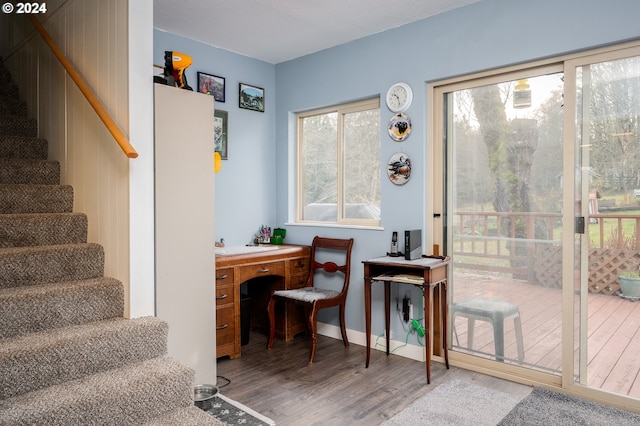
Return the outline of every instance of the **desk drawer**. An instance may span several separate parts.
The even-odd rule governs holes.
[[[226,285],[224,286],[216,286],[216,306],[231,304],[235,303],[234,291],[234,287]]]
[[[287,284],[287,289],[296,289],[304,287],[308,279],[308,273],[304,273],[306,274],[292,275],[290,278]]]
[[[234,283],[234,268],[227,268],[223,269],[216,269],[216,286],[231,285]]]
[[[295,289],[304,287],[308,279],[309,271],[310,260],[308,257],[306,258],[295,259],[287,261],[288,270],[289,274],[289,279],[287,285],[287,289]]]
[[[234,305],[225,307],[219,308],[216,311],[216,345],[220,346],[226,344],[235,342]]]
[[[264,263],[256,265],[251,265],[243,266],[239,268],[239,282],[241,283],[253,278],[264,276],[285,276],[285,261],[280,261],[278,262]]]
[[[290,275],[304,274],[308,274],[310,262],[310,260],[307,256],[307,258],[294,259],[288,261],[289,271]]]

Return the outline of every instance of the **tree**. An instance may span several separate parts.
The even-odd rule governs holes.
[[[536,211],[531,193],[531,168],[538,141],[538,131],[536,119],[507,119],[504,102],[498,85],[488,85],[471,90],[474,106],[474,110],[484,142],[487,148],[490,169],[494,184],[494,196],[493,205],[496,212],[529,212]],[[515,229],[515,238],[527,238],[527,223],[523,219],[507,216],[501,222],[501,233],[508,236],[511,228]],[[512,241],[507,246],[513,255],[521,256],[526,259],[527,249],[525,244]],[[512,266],[522,266],[522,262],[512,259]]]
[[[589,89],[589,102],[587,106],[589,113],[589,139],[588,143],[591,147],[590,161],[593,168],[603,177],[601,181],[602,189],[618,190],[628,193],[630,189],[640,185],[640,126],[638,114],[638,105],[640,105],[640,58],[635,57],[621,60],[594,64],[584,69],[580,85]]]

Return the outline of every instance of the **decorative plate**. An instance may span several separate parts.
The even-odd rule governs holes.
[[[388,128],[389,136],[395,141],[399,142],[403,141],[408,138],[411,132],[412,128],[411,121],[408,115],[404,113],[400,113],[393,115],[389,123]]]
[[[406,153],[399,152],[392,155],[387,162],[387,171],[388,177],[393,184],[398,185],[403,185],[409,181],[411,175],[412,163]]]

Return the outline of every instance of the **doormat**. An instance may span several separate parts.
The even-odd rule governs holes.
[[[640,415],[618,409],[539,387],[535,387],[531,394],[518,403],[499,424],[500,426],[531,425],[543,426],[550,425],[577,426],[598,425],[634,426],[640,424]]]
[[[210,415],[228,425],[260,426],[264,425],[275,426],[276,423],[272,420],[241,404],[223,395],[218,393],[212,401],[211,408],[205,411]]]
[[[447,426],[471,425],[478,426],[494,426],[519,402],[520,398],[495,390],[456,379],[451,379],[422,396],[390,419],[384,422],[382,426],[399,426],[416,425]]]

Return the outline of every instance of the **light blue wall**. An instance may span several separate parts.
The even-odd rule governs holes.
[[[186,70],[187,82],[195,90],[197,86],[197,72],[203,72],[225,78],[226,89],[225,102],[216,102],[215,109],[228,111],[228,160],[222,160],[222,169],[215,177],[215,198],[216,212],[215,223],[216,241],[223,237],[227,245],[244,245],[251,242],[253,235],[263,223],[276,227],[275,214],[276,184],[275,179],[275,154],[274,150],[276,101],[274,65],[159,30],[154,30],[154,64],[164,66],[164,51],[179,51],[192,57],[194,63]],[[239,82],[261,87],[265,90],[265,113],[238,108]],[[187,150],[189,142],[189,129],[185,128],[183,144]]]
[[[292,112],[373,96],[381,95],[381,160],[385,161],[396,151],[404,150],[415,161],[411,180],[402,187],[393,186],[386,177],[385,166],[381,167],[382,225],[385,231],[311,227],[294,227],[291,242],[309,242],[315,234],[334,237],[351,236],[355,237],[354,254],[355,261],[347,309],[347,328],[364,331],[361,260],[382,255],[388,250],[392,231],[424,227],[426,197],[430,187],[425,173],[427,134],[426,121],[427,109],[426,88],[428,82],[473,72],[562,54],[640,37],[640,3],[636,0],[614,0],[606,2],[599,0],[484,0],[469,6],[281,64],[276,65],[277,110],[276,114],[277,188],[277,216],[280,223],[289,218],[294,187],[294,173],[285,171],[294,166],[294,136],[290,121]],[[410,137],[401,144],[392,141],[386,133],[386,124],[392,114],[385,106],[383,98],[389,86],[398,81],[405,81],[413,87],[414,102],[407,112],[412,119],[413,131]],[[405,334],[396,316],[392,325],[395,338],[402,340]],[[383,327],[382,314],[374,315],[373,333],[380,333]],[[374,291],[374,312],[382,309],[382,290]],[[320,320],[337,324],[335,313],[320,316]],[[414,289],[412,299],[414,304],[418,303],[419,293]]]
[[[484,0],[469,6],[274,66],[269,64],[159,31],[154,32],[154,63],[163,63],[163,50],[178,50],[193,56],[194,62],[187,74],[190,83],[195,83],[196,71],[205,71],[227,78],[227,102],[216,107],[229,111],[229,160],[223,163],[223,171],[216,176],[216,234],[234,245],[246,243],[260,223],[281,226],[291,219],[295,200],[295,163],[293,114],[298,111],[381,95],[381,159],[384,163],[394,152],[402,150],[412,157],[414,165],[411,181],[399,188],[388,181],[384,165],[380,169],[382,184],[382,230],[352,229],[288,225],[287,242],[309,244],[314,235],[355,238],[352,279],[347,308],[347,328],[364,332],[364,317],[362,295],[362,260],[382,255],[388,250],[392,231],[426,227],[425,202],[429,187],[426,176],[427,113],[426,87],[428,82],[473,72],[640,38],[640,2],[635,0]],[[408,82],[414,90],[414,102],[407,112],[412,119],[413,133],[404,143],[392,142],[386,131],[386,124],[392,113],[386,109],[383,97],[389,86],[398,81]],[[237,86],[239,81],[265,87],[267,104],[265,114],[237,109]],[[374,292],[373,333],[380,333],[382,329],[382,293],[379,289]],[[321,313],[320,321],[336,324],[337,312]],[[405,333],[395,317],[392,327],[396,338],[402,340]],[[413,304],[419,301],[418,290],[412,290]]]

